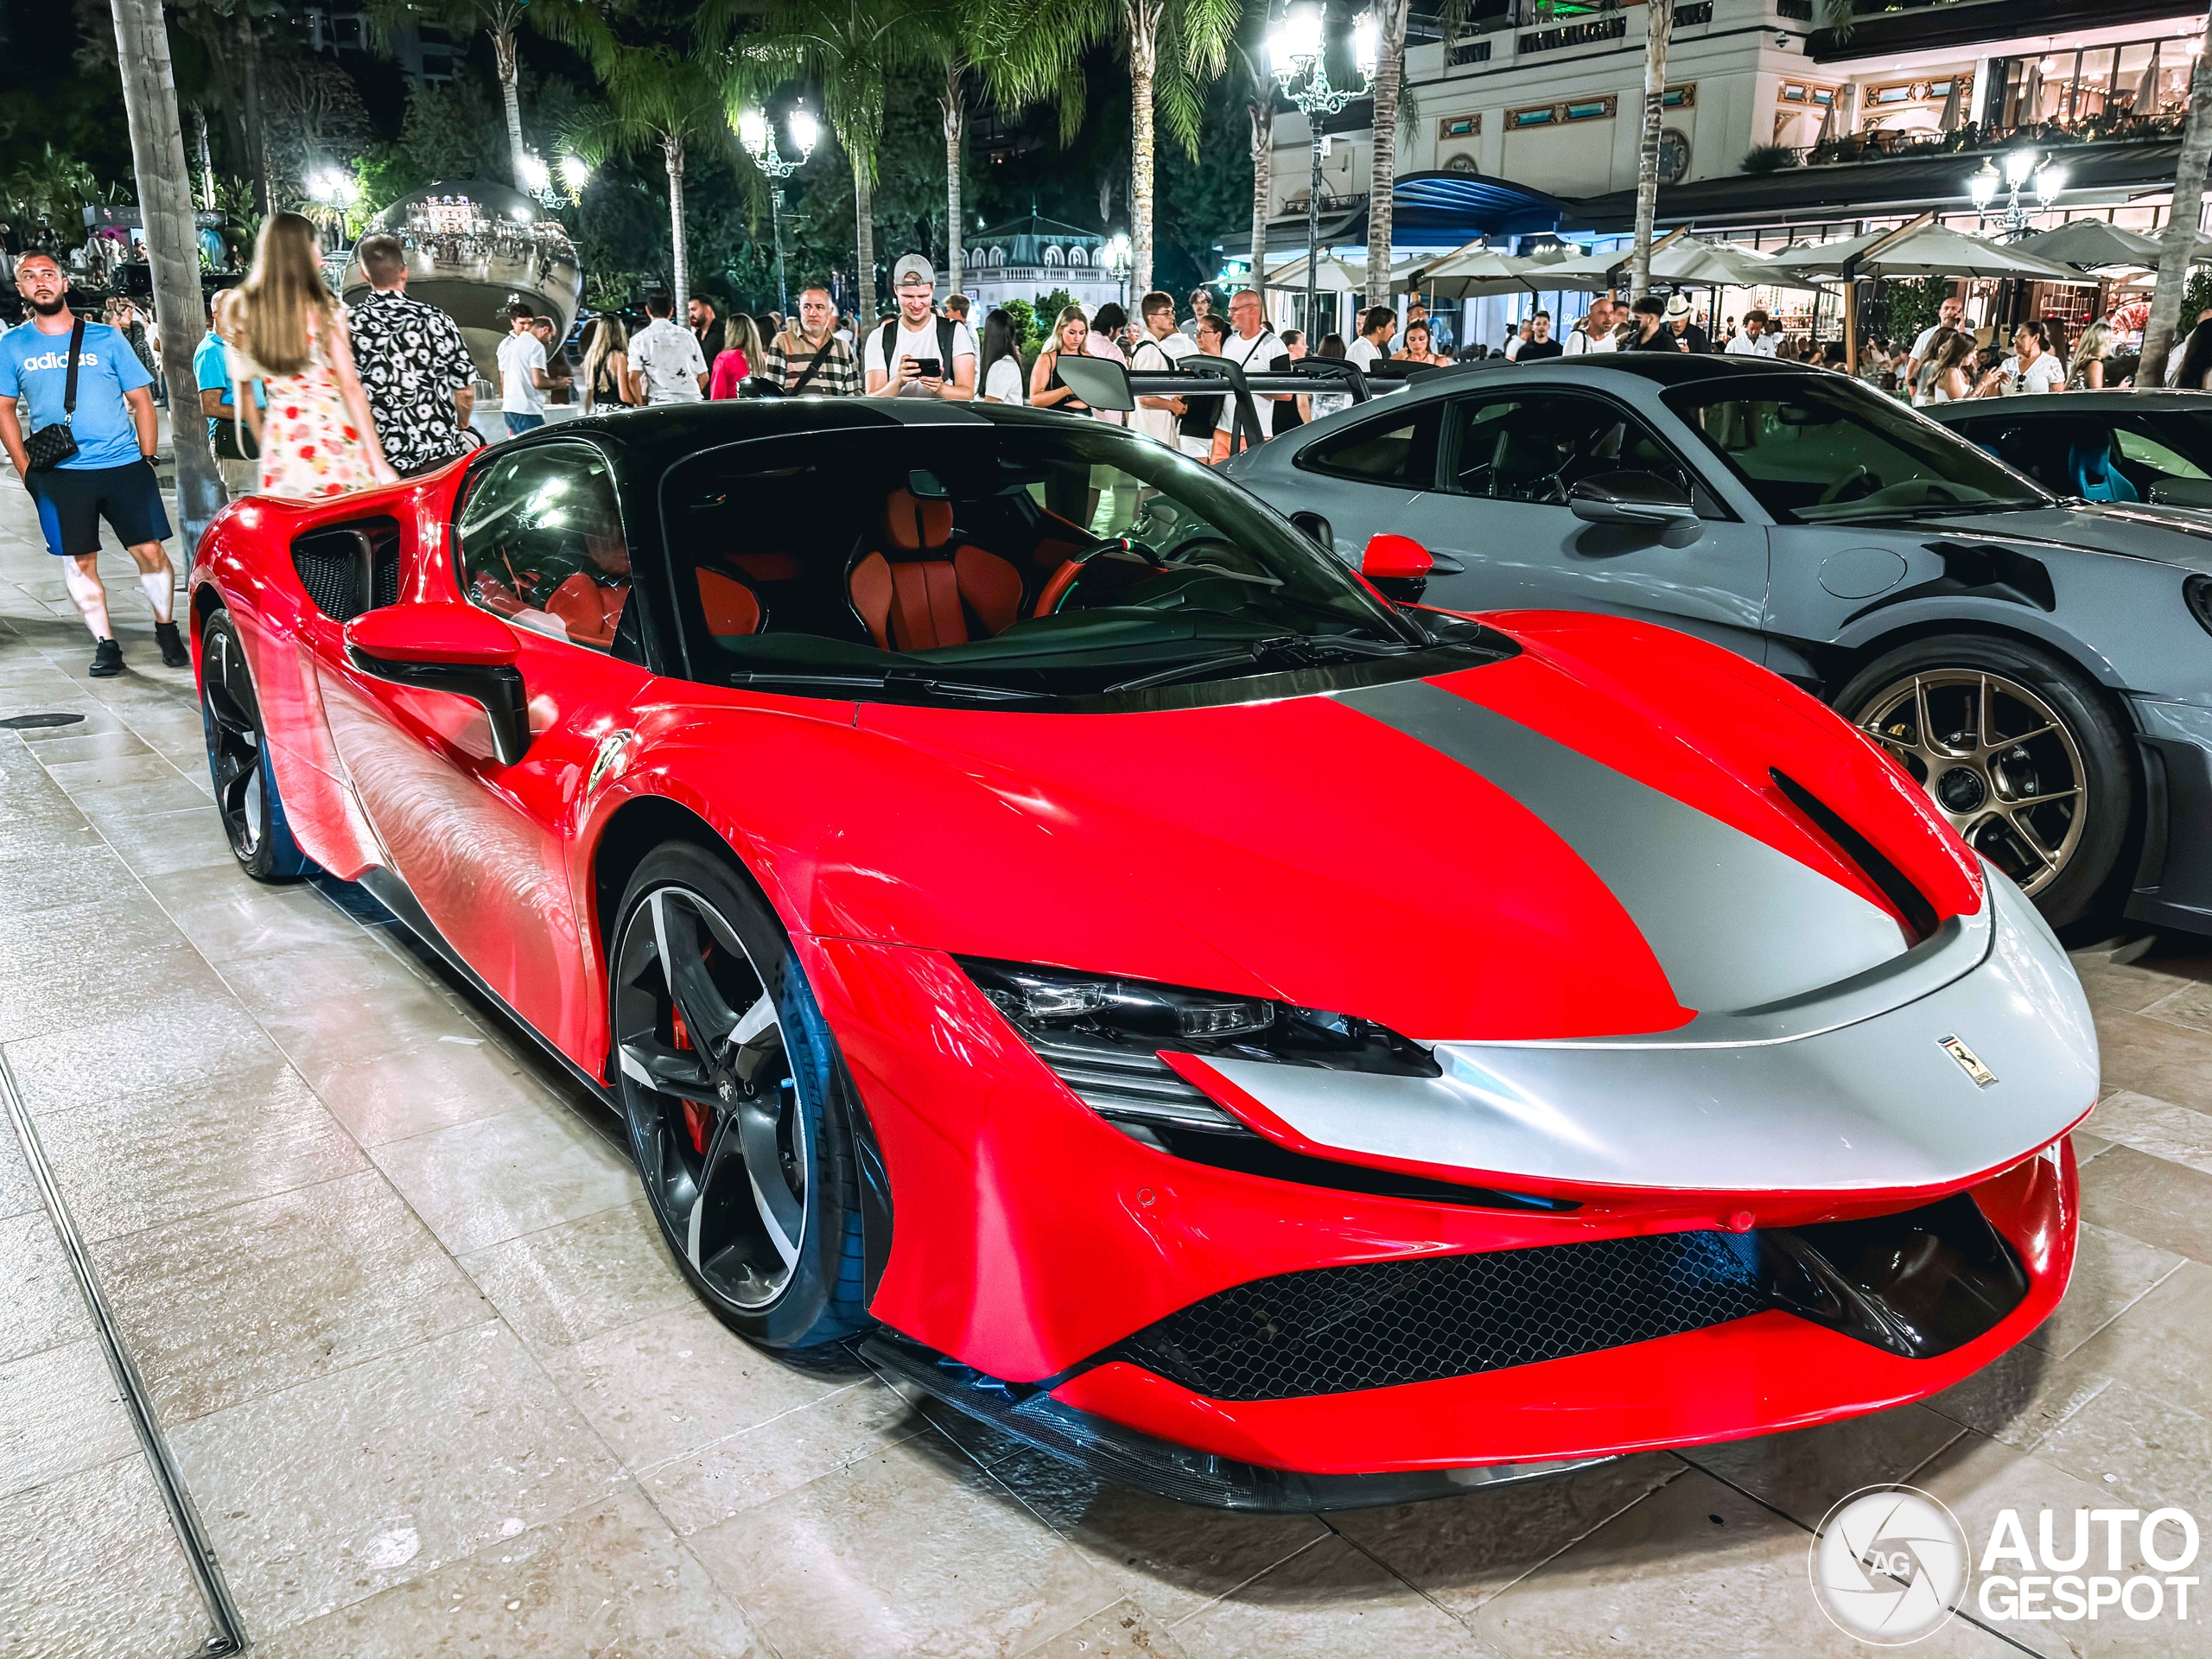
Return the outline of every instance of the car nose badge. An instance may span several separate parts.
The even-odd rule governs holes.
[[[1940,1045],[1956,1062],[1977,1087],[1985,1089],[1995,1084],[1999,1079],[1962,1040],[1955,1035],[1948,1035],[1938,1039]]]

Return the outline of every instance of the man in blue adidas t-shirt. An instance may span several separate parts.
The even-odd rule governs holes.
[[[30,312],[25,324],[0,337],[0,441],[36,504],[49,552],[61,559],[68,590],[98,642],[89,673],[98,677],[120,674],[124,662],[109,623],[105,590],[98,573],[99,523],[103,517],[127,546],[155,613],[156,639],[165,664],[183,668],[191,663],[173,619],[174,573],[162,543],[172,534],[152,464],[158,435],[149,375],[124,334],[105,324],[86,321],[78,359],[74,414],[64,416],[73,318],[67,306],[67,279],[50,255],[31,252],[18,260],[16,283]],[[23,436],[67,419],[78,451],[54,467],[31,471]]]

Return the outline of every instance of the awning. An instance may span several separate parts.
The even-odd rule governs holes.
[[[1502,179],[1444,172],[1402,175],[1393,187],[1393,242],[1396,247],[1453,249],[1485,236],[1522,235],[1556,230],[1569,204],[1547,193]],[[1367,208],[1363,197],[1351,211],[1329,207],[1321,216],[1319,245],[1330,248],[1364,246],[1370,238]],[[1306,216],[1301,212],[1272,218],[1266,230],[1268,254],[1303,253],[1306,244]],[[1249,256],[1249,231],[1224,235],[1218,245],[1225,256]]]
[[[1859,237],[1786,251],[1773,257],[1772,265],[1817,280],[1835,280],[1847,258],[1863,255],[1855,273],[1861,277],[1913,278],[1932,276],[1959,278],[2016,278],[2075,283],[2092,282],[2078,270],[2007,245],[1931,223],[1900,236],[1890,229]],[[1890,245],[1870,255],[1866,251],[1886,241]]]

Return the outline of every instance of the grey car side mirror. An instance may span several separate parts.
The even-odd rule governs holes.
[[[1699,516],[1694,505],[1678,486],[1651,473],[1623,470],[1577,482],[1569,492],[1568,505],[1576,517],[1590,523],[1662,526],[1696,523]]]

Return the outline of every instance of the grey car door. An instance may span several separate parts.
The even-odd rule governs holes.
[[[1437,488],[1409,501],[1395,528],[1464,564],[1463,572],[1431,578],[1425,602],[1452,609],[1560,608],[1606,612],[1675,626],[1762,662],[1769,552],[1765,527],[1738,522],[1704,488],[1696,474],[1636,411],[1602,394],[1547,387],[1465,396],[1446,404]],[[1575,483],[1622,472],[1656,474],[1699,505],[1697,522],[1663,527],[1586,523],[1567,505]]]

